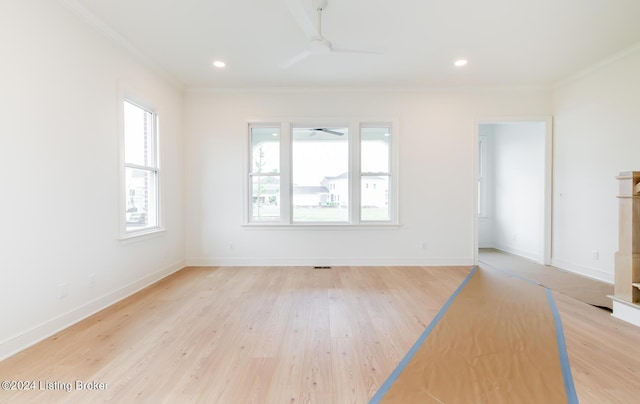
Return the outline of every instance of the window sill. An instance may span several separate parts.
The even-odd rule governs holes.
[[[128,244],[143,241],[161,236],[162,234],[166,232],[166,228],[162,227],[156,227],[152,228],[146,229],[138,231],[126,233],[117,240],[122,244]]]
[[[248,230],[324,230],[333,231],[338,230],[342,231],[385,230],[396,230],[400,228],[402,224],[392,223],[368,223],[352,224],[324,223],[285,224],[279,223],[246,223],[241,226]]]

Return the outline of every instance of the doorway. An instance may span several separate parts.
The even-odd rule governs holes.
[[[544,265],[549,265],[551,260],[551,180],[552,146],[551,117],[544,118],[501,119],[479,121],[476,128],[476,142],[477,148],[475,169],[477,179],[475,212],[476,216],[475,262],[478,263],[478,248],[493,248],[530,259]]]

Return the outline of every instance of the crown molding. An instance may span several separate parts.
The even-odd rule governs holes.
[[[640,51],[640,42],[639,42],[595,63],[590,66],[575,73],[557,82],[551,86],[552,90],[556,90],[583,78],[590,76],[612,64],[633,54]]]
[[[285,94],[306,93],[320,94],[325,93],[352,93],[354,94],[363,93],[464,93],[503,92],[517,92],[550,91],[552,88],[546,85],[524,86],[526,85],[516,86],[418,86],[366,86],[360,87],[338,86],[308,87],[227,87],[189,87],[184,90],[188,94],[232,94],[281,93]]]
[[[144,66],[149,68],[172,86],[181,91],[184,91],[186,87],[181,81],[164,69],[156,62],[135,46],[126,38],[116,31],[90,11],[77,0],[58,0],[61,4],[91,28],[98,32],[108,39],[115,43],[119,47],[125,51]]]

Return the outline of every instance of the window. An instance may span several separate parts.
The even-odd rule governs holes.
[[[251,145],[250,168],[251,207],[250,212],[252,221],[279,221],[281,216],[280,209],[280,128],[272,126],[254,126],[250,128]]]
[[[143,231],[159,227],[159,178],[157,124],[157,115],[150,109],[142,106],[129,100],[125,100],[123,117],[124,127],[125,215],[124,219],[126,233],[131,233]]]
[[[344,122],[340,124],[311,125],[285,122],[275,124],[249,123],[249,147],[246,222],[256,224],[304,225],[331,224],[397,224],[397,193],[394,187],[395,183],[393,165],[392,124],[377,125],[354,122]]]
[[[361,126],[360,141],[361,145],[360,149],[361,155],[360,159],[361,165],[360,169],[361,181],[364,185],[360,197],[360,221],[387,221],[391,220],[390,206],[388,198],[391,181],[390,161],[391,157],[391,127],[387,126]]]
[[[292,132],[292,202],[293,222],[349,222],[349,132],[347,127],[293,127]]]

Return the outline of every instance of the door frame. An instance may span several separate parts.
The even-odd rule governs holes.
[[[546,116],[512,116],[484,117],[476,119],[474,123],[473,137],[472,158],[473,183],[474,195],[472,208],[473,210],[473,234],[472,239],[473,257],[473,261],[477,266],[479,257],[478,250],[479,246],[478,233],[478,176],[479,152],[478,148],[479,140],[479,129],[481,124],[514,123],[524,123],[528,122],[543,123],[545,127],[544,151],[544,202],[543,211],[544,219],[541,244],[542,248],[538,255],[537,262],[544,265],[551,265],[552,247],[552,211],[553,173],[553,117],[550,115]]]

